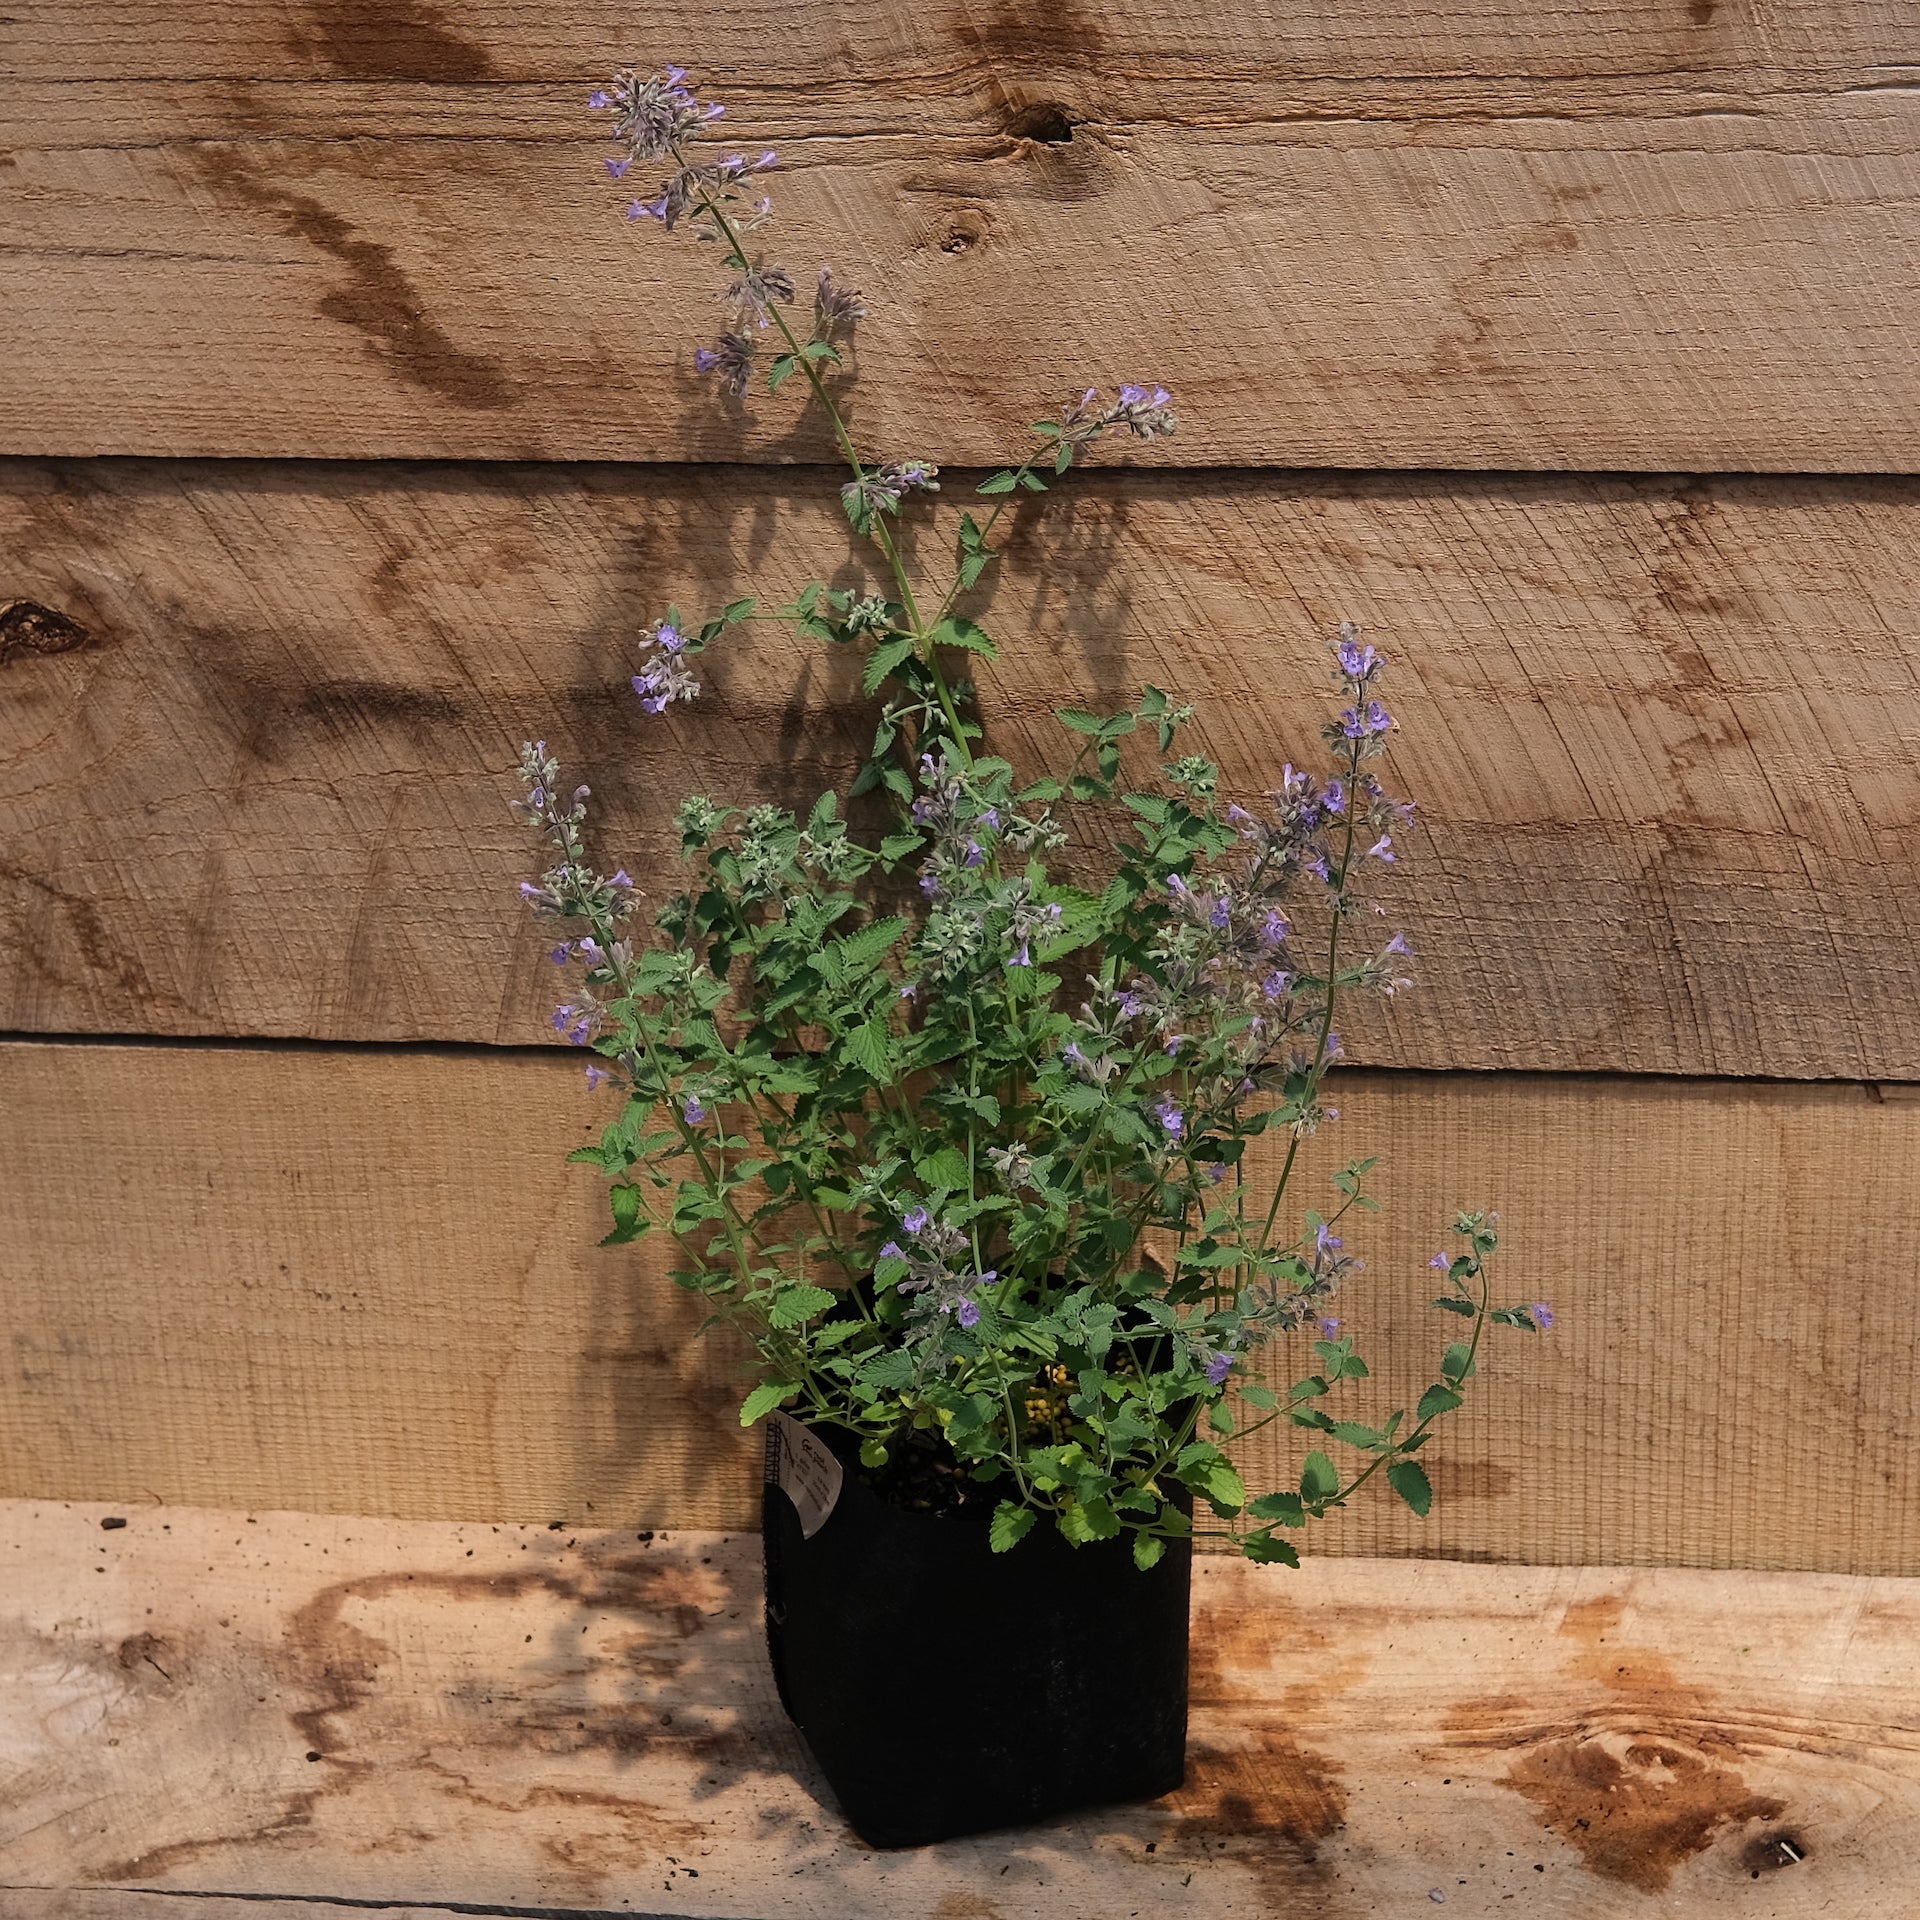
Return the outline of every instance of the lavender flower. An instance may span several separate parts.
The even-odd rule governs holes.
[[[725,391],[737,398],[744,397],[751,380],[754,350],[750,340],[736,331],[722,331],[713,347],[702,347],[695,350],[694,361],[697,372],[714,374]]]
[[[551,1025],[575,1046],[585,1046],[599,1026],[602,1016],[600,1009],[590,1003],[565,1002],[556,1007],[551,1019]]]
[[[682,1117],[689,1126],[697,1126],[702,1124],[709,1118],[709,1110],[696,1095],[690,1093],[684,1097],[682,1104]]]
[[[1374,678],[1384,663],[1382,658],[1371,645],[1362,646],[1359,640],[1359,630],[1350,622],[1342,622],[1340,640],[1334,646],[1341,673],[1349,682],[1361,684]]]
[[[1057,421],[1049,423],[1050,430],[1069,445],[1085,445],[1111,430],[1127,431],[1144,440],[1173,432],[1178,422],[1171,406],[1171,395],[1164,387],[1128,383],[1122,386],[1114,403],[1103,405],[1100,388],[1089,387],[1062,411]]]
[[[1435,1252],[1426,1264],[1431,1268],[1445,1272],[1451,1271],[1453,1257],[1445,1248]]]
[[[1555,1323],[1555,1314],[1550,1305],[1544,1302],[1537,1302],[1528,1307],[1527,1311],[1539,1332],[1551,1331]]]
[[[1169,1098],[1164,1097],[1153,1106],[1153,1111],[1163,1130],[1172,1141],[1183,1138],[1186,1128],[1185,1117],[1180,1107]]]
[[[931,1220],[931,1215],[924,1206],[915,1205],[903,1216],[902,1225],[905,1231],[911,1236],[917,1237],[926,1232]]]
[[[642,651],[656,656],[645,664],[641,673],[633,677],[631,683],[645,711],[658,714],[675,700],[689,702],[700,693],[700,684],[686,664],[687,641],[682,631],[672,620],[658,620],[640,642]]]
[[[1225,1381],[1233,1366],[1233,1357],[1225,1352],[1212,1355],[1208,1360],[1206,1366],[1206,1375],[1210,1384],[1217,1387]]]
[[[1171,395],[1164,387],[1128,384],[1121,386],[1118,400],[1104,415],[1107,427],[1126,430],[1143,440],[1171,433],[1177,425],[1177,417],[1171,408]]]
[[[1368,700],[1363,707],[1357,702],[1343,710],[1339,716],[1340,731],[1348,739],[1363,739],[1384,734],[1392,725],[1392,716],[1378,700]]]
[[[613,138],[627,147],[627,158],[653,161],[671,157],[677,145],[694,135],[704,124],[722,116],[726,109],[716,102],[701,106],[686,86],[687,70],[671,65],[660,72],[643,77],[634,68],[616,73],[610,87],[596,91],[588,101],[594,111],[614,110]]]

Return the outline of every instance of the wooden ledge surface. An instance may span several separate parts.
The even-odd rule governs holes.
[[[1670,1570],[1541,1569],[1399,1561],[1321,1560],[1296,1573],[1207,1558],[1198,1568],[1190,1785],[1167,1800],[899,1855],[853,1841],[776,1704],[759,1634],[757,1544],[750,1536],[399,1522],[289,1514],[0,1502],[0,1920],[291,1920],[337,1902],[388,1910],[699,1916],[731,1920],[1097,1920],[1160,1916],[1540,1915],[1886,1915],[1910,1913],[1920,1810],[1920,1580]],[[984,1648],[932,1647],[930,1659],[981,1659]]]

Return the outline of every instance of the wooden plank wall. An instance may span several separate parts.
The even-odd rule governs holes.
[[[595,1250],[596,1189],[557,1156],[594,1118],[574,1061],[539,1058],[544,962],[511,893],[527,852],[505,811],[518,739],[543,732],[603,797],[610,851],[653,866],[681,790],[805,798],[846,767],[865,709],[840,667],[777,637],[731,643],[700,706],[647,725],[624,693],[634,633],[666,603],[858,573],[816,438],[784,405],[718,406],[685,376],[687,342],[713,326],[704,265],[624,226],[582,100],[619,59],[687,58],[781,154],[779,246],[834,262],[869,295],[855,420],[872,447],[978,466],[1085,378],[1157,373],[1179,389],[1183,433],[1023,511],[988,612],[1013,654],[987,690],[997,742],[1030,761],[1063,698],[1118,699],[1143,678],[1198,696],[1208,744],[1243,787],[1312,740],[1327,631],[1356,617],[1398,658],[1396,771],[1427,819],[1396,901],[1422,955],[1423,987],[1348,1041],[1359,1064],[1330,1154],[1386,1147],[1391,1205],[1348,1317],[1411,1356],[1431,1225],[1455,1201],[1503,1206],[1517,1290],[1555,1299],[1565,1330],[1499,1375],[1447,1443],[1432,1522],[1356,1513],[1325,1537],[1329,1550],[1914,1573],[1915,1280],[1920,619],[1913,153],[1920,144],[1920,49],[1896,0],[1434,0],[1428,7],[821,3],[659,14],[647,48],[604,1],[17,3],[0,27],[0,1047],[0,1494],[739,1527],[751,1516],[751,1449],[728,1424],[738,1368],[648,1262]]]

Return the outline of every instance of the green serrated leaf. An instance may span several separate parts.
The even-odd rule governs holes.
[[[1258,1520],[1296,1526],[1304,1525],[1306,1516],[1301,1497],[1294,1492],[1276,1492],[1263,1495],[1254,1501],[1249,1510],[1252,1516]]]
[[[775,1381],[762,1383],[749,1394],[742,1406],[740,1418],[742,1427],[750,1427],[801,1389],[796,1384]]]
[[[1417,1461],[1399,1460],[1387,1468],[1387,1476],[1391,1489],[1420,1517],[1426,1517],[1432,1502],[1432,1488],[1427,1474]]]
[[[869,694],[875,693],[892,672],[915,653],[915,645],[911,637],[902,636],[877,645],[867,659],[862,677],[863,690]]]
[[[842,1044],[846,1057],[876,1082],[884,1082],[888,1077],[890,1058],[890,1037],[885,1020],[876,1015],[849,1032],[844,1038]]]
[[[1447,1387],[1436,1384],[1427,1389],[1417,1405],[1416,1414],[1417,1419],[1424,1422],[1457,1408],[1463,1404],[1462,1396]]]
[[[976,490],[980,495],[1000,495],[1012,492],[1016,484],[1016,478],[1013,470],[1003,470],[979,485]]]
[[[1166,1542],[1159,1537],[1144,1533],[1136,1533],[1132,1549],[1135,1566],[1144,1572],[1157,1564],[1164,1555]]]
[[[936,645],[959,647],[979,653],[991,660],[999,659],[997,647],[983,627],[965,616],[953,615],[940,622],[933,632],[932,639]]]
[[[1300,1564],[1298,1552],[1291,1543],[1265,1532],[1248,1536],[1242,1544],[1242,1550],[1247,1558],[1258,1563],[1279,1564],[1295,1568]]]
[[[1003,1500],[996,1507],[990,1526],[989,1541],[991,1551],[998,1553],[1008,1551],[1022,1539],[1032,1527],[1036,1518],[1034,1508]]]
[[[802,1284],[783,1289],[776,1297],[767,1317],[774,1326],[784,1329],[796,1327],[833,1305],[837,1296],[827,1289]]]
[[[629,1183],[620,1183],[609,1188],[609,1201],[615,1224],[613,1230],[599,1242],[604,1246],[624,1244],[638,1238],[655,1224],[643,1209],[641,1189]]]
[[[1055,717],[1070,730],[1089,736],[1098,737],[1102,732],[1104,724],[1098,716],[1081,709],[1056,710]]]
[[[1323,1452],[1316,1450],[1309,1453],[1303,1463],[1300,1481],[1301,1496],[1304,1502],[1312,1504],[1330,1499],[1339,1491],[1340,1476],[1331,1459]]]

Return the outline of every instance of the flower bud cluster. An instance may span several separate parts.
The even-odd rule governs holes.
[[[1064,917],[1059,903],[1042,900],[1026,872],[1004,877],[998,866],[1001,850],[1023,857],[1038,847],[1055,847],[1064,836],[1047,815],[1026,819],[1000,804],[986,804],[943,754],[921,756],[917,796],[910,815],[931,842],[919,875],[919,887],[930,908],[917,948],[925,973],[950,981],[990,954],[1003,969],[1032,967],[1033,944],[1059,930]]]
[[[749,261],[740,242],[772,218],[770,197],[747,197],[746,184],[779,164],[774,150],[728,152],[710,160],[690,157],[689,146],[726,114],[722,102],[700,103],[688,85],[686,69],[671,65],[651,74],[625,68],[588,98],[591,110],[612,112],[612,138],[622,151],[605,163],[611,177],[623,180],[635,163],[671,163],[652,198],[633,197],[626,209],[628,219],[657,221],[669,233],[686,218],[698,238],[719,243],[735,276],[724,291],[732,319],[713,344],[695,349],[695,370],[715,377],[724,391],[738,399],[746,394],[757,362],[754,334],[775,322],[775,306],[795,303],[796,283],[788,268],[760,257]],[[859,291],[836,284],[828,267],[821,266],[815,293],[813,340],[824,343],[845,332],[867,312]]]
[[[1110,431],[1130,432],[1139,439],[1148,440],[1174,432],[1178,423],[1170,392],[1161,385],[1122,384],[1114,401],[1105,401],[1101,388],[1089,387],[1051,424],[1059,439],[1075,446],[1088,444]]]
[[[880,465],[841,486],[841,499],[849,519],[857,529],[864,531],[875,513],[897,513],[903,498],[913,492],[938,492],[937,466],[924,460],[908,460]]]
[[[992,1269],[980,1269],[974,1261],[970,1238],[961,1228],[935,1219],[926,1206],[914,1203],[901,1214],[899,1237],[887,1241],[879,1250],[881,1260],[904,1262],[904,1275],[893,1282],[898,1292],[917,1296],[909,1313],[909,1333],[935,1333],[942,1319],[949,1316],[962,1329],[971,1330],[981,1319],[979,1295],[995,1286],[999,1275]]]
[[[687,637],[678,625],[665,619],[656,622],[640,642],[641,653],[653,655],[631,682],[645,712],[658,714],[674,701],[690,702],[701,690],[686,662]]]

